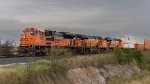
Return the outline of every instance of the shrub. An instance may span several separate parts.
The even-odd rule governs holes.
[[[150,58],[146,58],[150,56],[145,56],[144,53],[145,55],[145,51],[142,52],[141,50],[136,50],[126,49],[116,48],[114,53],[115,53],[116,56],[119,63],[120,64],[127,64],[125,63],[132,64],[136,65],[134,64],[138,65],[139,68],[144,69],[149,68],[150,70],[150,60],[149,62]],[[147,53],[146,55],[148,55]]]
[[[127,53],[124,52],[127,51],[125,52],[130,52],[127,50],[124,51],[124,50],[120,48],[116,48],[114,51],[115,54],[120,65],[121,64],[126,64],[128,61],[127,57],[128,59]]]
[[[141,58],[141,62],[140,67],[142,69],[146,69],[150,70],[150,51],[148,50],[144,51],[146,50],[142,51],[141,50],[142,55],[143,56],[139,58]],[[139,60],[139,62],[140,62],[140,61]]]
[[[133,54],[136,61],[139,67],[142,68],[141,64],[142,64],[143,57],[142,52],[141,50],[135,50]]]
[[[115,54],[120,65],[121,64],[126,64],[126,63],[130,64],[131,63],[136,59],[136,62],[137,60],[139,64],[141,61],[140,61],[142,57],[141,51],[137,50],[133,51],[135,50],[124,48],[126,49],[116,48],[114,51]]]

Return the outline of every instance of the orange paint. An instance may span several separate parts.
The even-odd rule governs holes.
[[[43,29],[36,28],[38,29],[32,28],[26,28],[23,32],[23,33],[20,37],[20,46],[29,46],[33,45],[44,46],[45,44],[45,38],[44,31],[41,30]]]
[[[135,48],[138,49],[144,49],[144,44],[135,44]]]
[[[102,48],[108,47],[107,46],[107,41],[102,39],[98,41],[98,46]]]
[[[146,49],[150,49],[150,40],[144,40],[144,48]]]

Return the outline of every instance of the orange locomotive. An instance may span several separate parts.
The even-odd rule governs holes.
[[[29,55],[27,54],[32,52],[34,54],[40,54],[38,55],[44,54],[43,49],[42,49],[45,45],[45,31],[43,29],[37,28],[26,28],[22,33],[20,37],[20,47],[18,52],[20,56],[25,55]],[[35,50],[32,49],[36,49],[36,53]]]
[[[40,46],[44,46],[45,44],[45,34],[43,33],[45,33],[43,29],[35,28],[26,28],[23,32],[23,33],[20,37],[20,45],[21,47],[25,46],[25,47],[34,45],[37,46],[35,45]]]
[[[73,34],[68,32],[58,32],[54,31],[46,30],[39,28],[26,28],[23,32],[21,36],[20,37],[20,42],[19,55],[25,54],[29,52],[37,56],[38,55],[44,55],[46,54],[45,50],[48,48],[51,49],[52,47],[56,47],[65,48],[69,49],[75,52],[76,53],[82,54],[89,53],[95,53],[99,51],[100,49],[104,49],[110,47],[114,48],[115,47],[122,47],[122,45],[121,40],[108,40],[101,37],[95,36],[89,36],[77,34]]]

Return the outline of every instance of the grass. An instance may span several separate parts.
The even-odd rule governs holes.
[[[68,62],[69,63],[71,68],[75,68],[84,67],[90,66],[99,67],[97,68],[101,67],[106,64],[113,64],[117,63],[117,61],[114,55],[112,54],[97,54],[95,55],[78,56],[70,59]]]
[[[117,48],[114,52],[105,53],[101,54],[85,55],[72,56],[72,54],[65,49],[63,50],[56,50],[49,52],[50,56],[50,58],[57,58],[54,60],[41,60],[34,63],[29,63],[22,65],[17,65],[19,64],[9,66],[7,67],[1,67],[0,70],[0,84],[48,84],[49,82],[53,82],[57,84],[59,84],[64,81],[65,75],[67,70],[71,69],[85,67],[91,66],[95,67],[100,68],[107,64],[117,64],[119,63],[123,65],[126,64],[132,64],[133,66],[140,67],[142,70],[141,74],[136,74],[134,75],[130,78],[117,77],[113,77],[112,79],[108,81],[108,84],[145,84],[149,83],[148,77],[149,79],[150,75],[150,72],[147,70],[150,70],[150,56],[149,58],[150,52],[148,51],[134,50],[134,51],[127,49],[121,49]]]
[[[44,64],[40,63],[36,63],[38,64],[24,65],[13,65],[13,67],[11,68],[6,68],[8,67],[2,68],[0,68],[0,84],[46,84],[47,81],[46,81],[42,78],[46,76],[50,79],[54,74],[55,73],[63,71],[65,71],[64,68],[65,70],[65,66],[62,65],[64,64],[53,63],[49,65]],[[56,81],[58,80],[53,80]],[[43,83],[44,82],[46,83]]]
[[[143,50],[136,50],[124,49],[116,48],[114,54],[115,52],[115,55],[117,58],[118,63],[122,64],[120,65],[128,64],[139,67],[141,70],[141,71],[139,74],[135,74],[130,77],[131,78],[124,78],[123,76],[121,77],[114,77],[108,81],[108,84],[150,84],[150,79],[149,81],[150,77],[150,52],[148,49],[147,51]]]
[[[122,65],[126,64],[130,64],[134,66],[137,66],[142,69],[144,68],[143,65],[145,65],[144,61],[145,63],[145,59],[143,59],[147,56],[144,55],[145,52],[141,50],[137,50],[127,49],[116,48],[114,51],[114,53],[117,59],[118,63]]]
[[[30,63],[22,65],[13,65],[5,67],[0,68],[0,84],[48,84],[47,82],[48,80],[45,80],[45,76],[46,78],[47,79],[53,79],[53,82],[57,84],[58,82],[59,84],[65,79],[63,79],[65,74],[67,70],[74,68],[85,67],[90,66],[101,67],[102,65],[103,64],[116,63],[116,61],[113,55],[114,54],[99,54],[95,55],[92,56],[90,55],[84,56],[79,56],[73,57],[66,59],[48,60],[44,60],[38,61],[34,63]],[[14,81],[15,80],[17,81]]]
[[[139,74],[134,74],[129,78],[124,78],[123,76],[121,77],[117,77],[111,78],[108,82],[108,84],[150,84],[150,79],[149,81],[150,77],[150,72],[148,71],[143,71]]]
[[[28,72],[28,68],[31,68],[32,67],[34,71],[38,72],[39,73],[43,74],[48,71],[49,67],[48,65],[44,64],[31,64],[29,65],[21,65],[14,67],[16,70],[16,72],[23,73],[27,73]]]
[[[48,52],[47,53],[50,58],[50,59],[54,58],[58,58],[56,59],[61,58],[65,58],[72,57],[73,56],[72,52],[67,49],[63,48],[52,48],[51,50],[47,50]]]

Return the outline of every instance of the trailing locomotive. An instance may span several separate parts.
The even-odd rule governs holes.
[[[41,55],[45,55],[46,53],[46,49],[52,50],[51,49],[54,47],[65,48],[70,50],[74,53],[78,54],[95,53],[96,53],[104,49],[110,48],[111,49],[118,47],[127,48],[129,47],[125,46],[127,44],[125,39],[124,38],[116,39],[112,39],[109,37],[103,38],[100,36],[90,36],[78,34],[73,34],[69,32],[58,32],[49,30],[45,30],[40,28],[26,28],[23,32],[21,36],[20,37],[20,44],[19,53],[20,55],[24,55],[28,53],[32,53],[34,56]],[[149,49],[150,47],[150,41],[148,40],[144,40],[144,44],[136,43],[134,43],[134,47],[131,48],[135,48],[144,49],[144,48]],[[128,39],[129,41],[129,38]]]

